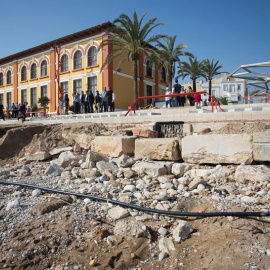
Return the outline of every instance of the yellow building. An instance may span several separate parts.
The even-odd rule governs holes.
[[[108,54],[112,48],[105,49],[101,51],[98,50],[100,43],[107,38],[105,31],[113,25],[108,22],[46,43],[0,59],[0,102],[6,107],[11,107],[12,103],[19,103],[27,102],[31,106],[37,104],[38,98],[42,96],[48,96],[50,100],[49,108],[50,112],[57,112],[58,99],[61,95],[59,89],[68,94],[72,105],[72,96],[74,92],[78,92],[90,90],[95,94],[97,90],[101,91],[105,87],[112,87],[115,94],[115,109],[127,109],[129,105],[133,102],[133,79],[132,66],[131,62],[124,62],[119,69],[116,61],[100,72],[101,67]],[[158,68],[151,64],[147,58],[141,55],[139,63],[138,96],[146,96],[164,94],[166,86],[168,83],[168,71],[166,66]],[[143,106],[152,101],[150,100],[146,100],[140,105]]]

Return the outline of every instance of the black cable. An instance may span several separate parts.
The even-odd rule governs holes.
[[[263,217],[270,216],[270,212],[210,212],[206,213],[192,212],[185,212],[169,211],[146,208],[131,204],[126,203],[97,196],[91,195],[82,194],[55,189],[51,189],[46,187],[42,187],[35,185],[28,184],[15,182],[6,181],[2,180],[4,181],[0,181],[0,184],[7,185],[14,185],[32,189],[39,189],[51,193],[55,193],[67,195],[73,195],[78,197],[91,199],[97,201],[105,202],[121,206],[125,208],[129,208],[134,209],[141,211],[173,216],[197,217],[225,217],[229,216],[236,217]]]

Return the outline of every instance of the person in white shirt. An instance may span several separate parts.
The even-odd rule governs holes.
[[[171,97],[165,97],[166,107],[167,108],[169,104],[171,108],[172,106],[171,101]],[[169,95],[173,93],[172,92],[168,87],[166,87],[166,91],[165,95]]]

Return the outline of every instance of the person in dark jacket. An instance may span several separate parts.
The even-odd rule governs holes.
[[[24,103],[20,106],[19,111],[18,120],[18,122],[21,118],[23,123],[25,121],[27,108],[26,107],[26,103]]]
[[[64,102],[65,106],[65,114],[67,115],[68,114],[69,104],[69,99],[68,94],[65,94]]]
[[[101,98],[99,91],[97,89],[95,99],[95,108],[98,113],[100,112]]]
[[[89,108],[89,112],[92,113],[93,113],[93,107],[94,99],[95,99],[93,94],[91,89],[90,91],[89,89],[89,93],[87,97],[87,100]]]
[[[0,116],[5,122],[5,117],[4,113],[3,109],[4,111],[4,107],[2,103],[0,103]]]

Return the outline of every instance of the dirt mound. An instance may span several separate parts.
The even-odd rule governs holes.
[[[231,123],[222,128],[218,130],[213,132],[213,134],[240,134],[244,133],[251,134],[251,133],[264,131],[270,128],[269,125],[269,124],[261,122],[257,122],[255,123]]]

